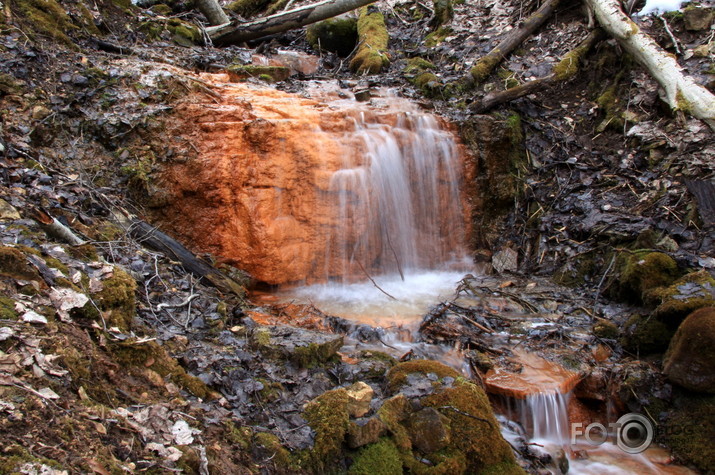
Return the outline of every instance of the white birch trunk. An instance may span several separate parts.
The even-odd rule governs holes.
[[[695,82],[692,77],[685,75],[675,58],[663,50],[651,37],[644,33],[640,29],[622,10],[618,1],[614,0],[586,0],[604,30],[616,39],[626,51],[630,53],[640,64],[644,66],[655,80],[660,84],[664,91],[665,99],[673,110],[681,110],[707,122],[715,130],[715,96],[706,89]]]

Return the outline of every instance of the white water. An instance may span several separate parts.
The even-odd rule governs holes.
[[[341,282],[353,282],[380,275],[444,269],[447,262],[461,259],[466,255],[464,247],[464,215],[460,191],[460,159],[453,135],[442,128],[435,117],[416,110],[405,111],[401,100],[398,109],[375,115],[362,112],[354,116],[355,128],[345,139],[357,149],[345,154],[341,169],[333,173],[327,198],[336,212],[336,223],[326,247],[326,277]]]
[[[403,282],[398,274],[377,275],[373,277],[377,285],[394,299],[382,292],[370,281],[351,283],[332,283],[320,284],[279,291],[276,296],[281,300],[313,304],[325,313],[377,327],[394,326],[401,325],[415,330],[423,316],[435,303],[453,296],[457,283],[465,275],[461,272],[439,271],[423,271],[421,272],[407,272]]]
[[[548,453],[555,456],[563,449],[569,463],[568,474],[584,475],[692,474],[693,472],[684,467],[669,465],[670,460],[667,454],[655,445],[641,454],[626,454],[613,441],[616,434],[610,434],[606,442],[598,446],[590,444],[581,436],[572,444],[570,424],[567,411],[570,394],[563,394],[552,392],[533,394],[522,400],[507,400],[507,414],[499,418],[502,425],[502,435],[513,445],[519,445],[519,438],[526,438],[535,450]],[[549,470],[556,474],[562,473],[554,464]],[[519,422],[519,426],[514,426],[513,421]]]

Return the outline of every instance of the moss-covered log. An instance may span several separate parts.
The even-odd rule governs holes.
[[[622,10],[619,2],[615,0],[587,0],[587,4],[593,11],[596,18],[605,31],[615,38],[623,48],[639,62],[661,86],[665,91],[665,98],[670,107],[674,110],[680,110],[707,122],[715,130],[715,96],[705,88],[696,83],[692,77],[686,76],[675,58],[663,50],[653,38],[643,32]]]
[[[221,45],[235,44],[298,28],[330,18],[334,17],[346,12],[351,11],[374,2],[376,0],[325,0],[321,2],[297,8],[259,19],[255,21],[239,25],[235,22],[206,30],[214,44]]]
[[[389,64],[389,59],[386,53],[389,37],[384,17],[379,10],[365,7],[361,10],[357,25],[359,44],[357,53],[350,63],[351,70],[358,73],[371,74],[376,74]]]

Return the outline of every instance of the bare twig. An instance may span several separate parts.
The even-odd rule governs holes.
[[[391,250],[396,262],[399,273],[403,282],[405,281],[405,279],[401,264],[398,257],[396,252],[392,244],[390,237],[389,228],[385,228],[387,242],[389,247]]]
[[[393,300],[397,301],[398,299],[388,293],[380,287],[368,273],[363,266],[359,261],[356,261],[356,262],[363,272],[376,288],[382,292],[384,294]]]

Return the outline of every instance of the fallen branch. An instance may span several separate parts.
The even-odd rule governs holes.
[[[126,227],[130,235],[139,242],[148,247],[180,262],[187,271],[199,277],[203,278],[211,285],[225,293],[232,293],[242,298],[244,294],[243,286],[205,261],[200,259],[180,243],[151,225],[134,217],[129,217],[120,213],[114,213],[121,224]]]
[[[65,225],[45,211],[39,208],[31,208],[28,213],[31,218],[36,220],[47,234],[51,236],[73,245],[80,245],[85,244],[86,241],[81,238]]]
[[[377,0],[324,0],[318,3],[304,6],[239,25],[235,21],[228,24],[215,27],[210,27],[206,29],[211,39],[215,45],[223,45],[236,44],[252,40],[298,28],[345,13],[375,2]]]
[[[499,63],[547,20],[554,12],[560,1],[561,0],[547,0],[542,6],[517,28],[513,31],[484,57],[480,58],[470,71],[472,78],[476,83],[480,83],[486,79]]]
[[[382,292],[384,294],[393,300],[397,301],[397,299],[381,288],[368,273],[363,266],[359,261],[355,261],[363,272],[376,288]]]
[[[580,58],[588,52],[593,46],[598,41],[604,36],[602,30],[598,29],[591,32],[588,37],[584,40],[575,48],[566,54],[560,62],[554,66],[553,73],[548,76],[536,79],[512,88],[488,94],[480,101],[474,103],[470,108],[474,113],[483,113],[499,105],[536,92],[547,90],[559,83],[569,80],[576,75]]]
[[[650,36],[642,32],[638,26],[623,12],[618,1],[614,0],[586,0],[587,5],[593,10],[596,18],[605,31],[615,38],[624,49],[636,59],[664,89],[664,98],[672,110],[682,111],[704,121],[715,130],[715,96],[706,89],[695,82],[692,77],[686,76],[674,57],[665,52]]]

